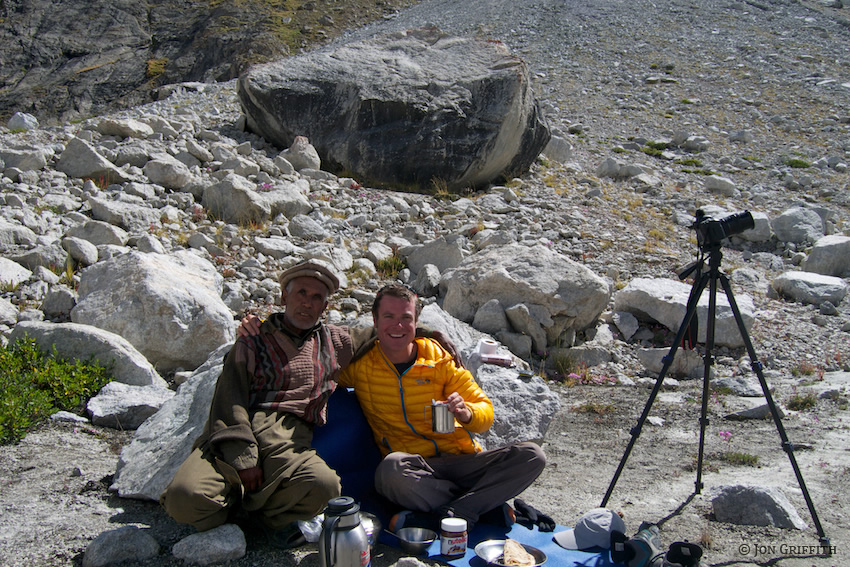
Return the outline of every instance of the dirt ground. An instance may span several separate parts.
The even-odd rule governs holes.
[[[778,565],[794,567],[847,565],[849,497],[845,488],[850,477],[846,437],[848,411],[832,400],[820,400],[813,411],[791,412],[783,421],[789,439],[798,446],[794,453],[823,528],[835,552],[831,558],[811,553],[811,546],[819,546],[819,538],[787,455],[782,451],[778,431],[772,421],[729,421],[722,417],[742,405],[741,399],[714,393],[709,401],[702,492],[694,496],[702,382],[698,379],[660,391],[612,492],[608,507],[623,512],[628,530],[636,532],[643,521],[661,524],[662,544],[688,539],[705,547],[703,565]],[[129,524],[147,528],[162,546],[159,557],[139,565],[183,565],[169,554],[171,546],[194,530],[174,523],[155,503],[122,499],[107,491],[122,444],[129,442],[130,433],[89,426],[51,423],[30,434],[18,445],[0,447],[0,564],[11,566],[81,565],[84,549],[99,533]],[[561,525],[572,526],[585,511],[600,505],[630,440],[630,433],[649,400],[651,389],[641,386],[576,385],[551,384],[562,398],[562,410],[557,414],[543,443],[549,462],[540,479],[521,498],[552,516]],[[710,493],[715,486],[745,483],[780,487],[809,527],[802,531],[719,523],[712,516]],[[291,553],[268,548],[262,537],[248,532],[248,554],[230,565],[319,565],[315,545],[309,544]],[[393,565],[400,557],[399,551],[382,545],[372,560],[376,567]],[[722,456],[731,452],[758,458],[755,466],[728,463]],[[794,383],[771,384],[779,401],[788,398]]]

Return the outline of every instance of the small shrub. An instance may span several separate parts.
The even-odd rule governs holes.
[[[155,59],[149,59],[146,63],[146,76],[149,78],[154,78],[158,77],[164,73],[168,60],[167,58],[159,58]]]
[[[796,158],[787,158],[784,163],[789,167],[794,168],[799,168],[803,169],[811,167],[811,164],[804,160]]]
[[[817,402],[817,398],[814,393],[810,392],[804,393],[794,393],[789,399],[787,405],[788,409],[794,411],[802,411],[814,408]]]
[[[50,354],[46,354],[39,349],[34,339],[26,338],[8,346],[0,346],[0,389],[3,393],[3,401],[0,405],[0,444],[11,444],[21,439],[30,430],[57,410],[80,411],[88,400],[94,395],[111,379],[110,370],[93,361],[64,360],[57,357],[55,346]]]
[[[720,458],[725,462],[732,465],[749,466],[754,467],[758,466],[758,456],[739,452],[727,452],[722,454]]]
[[[396,251],[389,257],[378,261],[375,266],[378,273],[383,277],[389,279],[395,279],[398,275],[406,266],[404,259],[399,255],[397,251]]]

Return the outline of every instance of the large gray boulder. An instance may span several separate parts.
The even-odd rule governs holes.
[[[307,136],[320,156],[324,169],[350,171],[374,184],[384,183],[427,188],[434,182],[446,185],[449,190],[483,185],[501,176],[511,177],[526,171],[550,139],[549,129],[532,93],[527,66],[500,42],[449,36],[435,28],[423,28],[388,34],[251,68],[240,77],[238,91],[249,129],[282,148],[289,147],[298,135]]]
[[[96,264],[81,272],[78,303],[71,312],[72,322],[92,325],[115,333],[125,338],[162,372],[180,368],[194,369],[207,359],[208,354],[223,344],[232,342],[235,338],[233,315],[222,299],[223,279],[211,263],[188,251],[179,251],[169,255],[140,253],[133,251]]]
[[[444,274],[440,286],[443,302],[443,309],[461,321],[472,322],[478,309],[495,298],[507,311],[518,305],[524,305],[530,315],[521,319],[527,324],[533,321],[540,326],[548,345],[555,345],[564,331],[583,329],[591,325],[607,306],[610,295],[608,284],[589,269],[542,245],[528,246],[517,244],[501,247],[491,247],[465,258],[460,266]],[[521,331],[528,335],[541,336],[536,329],[525,328]]]
[[[210,355],[208,361],[196,370],[188,380],[179,387],[175,396],[165,402],[159,410],[138,428],[131,443],[123,448],[110,489],[122,497],[157,500],[189,453],[194,442],[200,434],[206,421],[217,381],[222,369],[224,358],[232,345],[224,345]]]

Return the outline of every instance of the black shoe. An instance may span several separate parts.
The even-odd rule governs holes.
[[[698,567],[703,551],[699,545],[685,541],[683,542],[675,542],[671,544],[665,558],[668,562],[685,567]]]
[[[300,529],[297,522],[293,522],[278,531],[271,528],[264,526],[265,533],[269,544],[276,548],[285,550],[294,548],[302,545],[306,543],[306,539]]]

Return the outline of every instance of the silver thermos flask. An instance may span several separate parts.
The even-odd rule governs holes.
[[[359,505],[350,497],[338,497],[330,500],[324,514],[324,519],[318,543],[320,562],[320,567],[371,567],[370,546],[366,531],[361,523]]]

